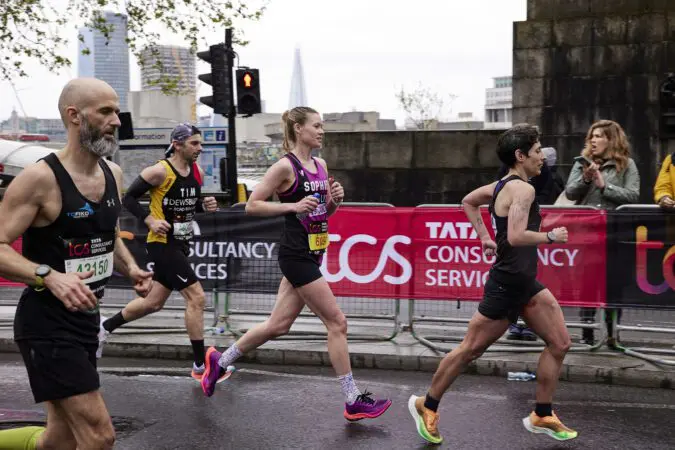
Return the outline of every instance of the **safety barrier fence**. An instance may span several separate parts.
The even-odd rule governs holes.
[[[482,254],[480,242],[459,205],[422,205],[412,208],[393,207],[387,204],[345,204],[330,221],[329,234],[330,245],[323,260],[321,269],[353,327],[353,320],[378,333],[350,333],[350,339],[393,339],[404,324],[420,342],[437,350],[447,350],[439,343],[457,341],[479,299],[493,259]],[[622,332],[661,333],[669,336],[675,333],[671,320],[652,320],[660,315],[670,317],[675,310],[675,215],[647,205],[636,205],[607,212],[589,207],[542,207],[542,230],[565,226],[570,230],[567,244],[542,245],[537,250],[539,258],[539,280],[548,287],[565,309],[581,307],[598,309],[600,318],[606,310],[616,315],[616,308],[639,311],[648,319],[632,324],[614,322],[615,336]],[[283,218],[247,217],[240,205],[212,214],[199,214],[194,224],[197,236],[190,245],[190,261],[210,298],[208,310],[213,317],[211,330],[222,328],[236,335],[246,330],[231,326],[232,315],[257,316],[270,314],[281,275],[276,262]],[[128,246],[140,264],[151,269],[144,247],[146,230],[133,218],[125,216],[120,221]],[[602,335],[595,345],[575,345],[574,351],[595,350],[606,341],[604,319],[589,324],[568,314],[566,323],[569,328],[598,330]],[[617,343],[616,348],[629,354],[666,364],[675,362],[646,355],[675,353],[658,347],[628,349]],[[456,335],[418,333],[421,324],[439,330],[444,325],[462,327]],[[503,345],[501,341],[494,350],[519,352],[539,350],[543,347],[529,344]],[[111,281],[109,292],[131,289],[126,280],[116,274]],[[320,335],[313,331],[299,331],[291,335],[292,339],[315,338]],[[106,296],[106,307],[122,307],[127,301],[114,302]],[[484,223],[491,224],[487,209],[482,209]],[[447,314],[452,305],[461,306],[460,310]],[[382,323],[388,323],[388,332],[382,332]],[[654,326],[644,326],[645,322],[659,323]],[[170,302],[169,307],[181,308]],[[444,308],[443,315],[435,312]]]

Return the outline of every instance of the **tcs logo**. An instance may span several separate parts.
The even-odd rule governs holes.
[[[671,247],[666,253],[663,259],[662,266],[662,270],[664,282],[657,285],[652,285],[648,279],[647,256],[648,250],[655,250],[664,248],[664,243],[660,241],[648,241],[648,229],[644,226],[639,226],[636,230],[636,280],[639,287],[643,292],[654,295],[662,294],[670,289],[675,291],[675,276],[674,272],[675,264],[675,246]]]
[[[68,253],[70,257],[78,257],[87,256],[91,254],[90,243],[78,244],[73,244],[72,242],[68,244]]]

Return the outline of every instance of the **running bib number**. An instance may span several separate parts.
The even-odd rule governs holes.
[[[312,251],[324,250],[328,247],[329,243],[329,237],[328,233],[319,233],[315,234],[308,234],[309,242],[309,249]]]
[[[173,233],[174,237],[179,238],[191,238],[193,234],[193,226],[192,221],[188,222],[174,222],[173,227]]]
[[[65,269],[66,273],[85,273],[91,271],[95,272],[92,276],[84,280],[85,284],[90,284],[111,277],[113,270],[113,253],[111,252],[90,257],[66,260],[65,263]]]

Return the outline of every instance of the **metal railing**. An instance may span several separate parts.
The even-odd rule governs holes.
[[[651,356],[649,354],[658,354],[670,356],[675,356],[675,347],[671,349],[652,347],[627,347],[620,343],[620,339],[621,331],[630,331],[644,333],[653,333],[671,335],[675,335],[675,327],[657,326],[645,326],[641,324],[631,325],[623,325],[618,323],[618,320],[613,320],[612,323],[616,342],[612,342],[610,347],[627,355],[651,362],[671,366],[675,366],[675,360]],[[659,212],[663,210],[657,205],[650,205],[628,204],[617,207],[616,210],[639,211],[650,210],[648,211]],[[616,318],[617,312],[612,312]],[[672,342],[675,343],[675,338]]]
[[[268,302],[260,309],[250,309],[250,305],[256,294],[247,295],[246,307],[237,306],[234,292],[218,292],[214,289],[212,294],[214,309],[212,328],[218,332],[227,333],[237,337],[242,336],[249,328],[233,326],[232,319],[238,316],[269,316],[275,302]],[[380,304],[390,301],[393,309],[378,313],[349,313],[349,309],[364,300],[354,297],[335,297],[348,321],[367,320],[372,327],[376,328],[372,321],[390,323],[390,330],[383,334],[357,333],[348,332],[348,339],[354,341],[389,341],[394,339],[399,333],[401,329],[400,322],[400,299],[382,300],[376,300]],[[328,337],[326,332],[291,330],[287,334],[276,339],[285,340],[311,340]],[[393,204],[372,202],[342,202],[341,207],[361,207],[394,208]],[[300,318],[317,317],[305,307],[298,317]],[[242,208],[245,204],[236,204],[231,208]],[[276,292],[266,292],[261,294],[276,295]]]
[[[437,344],[439,342],[461,342],[467,330],[471,317],[446,317],[423,315],[416,315],[416,305],[420,300],[409,300],[407,326],[412,336],[418,341],[429,348],[441,352],[450,352],[451,347]],[[570,350],[575,352],[584,351],[594,351],[602,347],[608,339],[602,320],[594,323],[576,322],[564,322],[568,329],[583,329],[600,330],[602,336],[592,345],[575,343]],[[541,345],[534,345],[529,342],[501,338],[496,342],[502,345],[492,345],[485,352],[511,352],[518,353],[543,351],[545,347]],[[461,335],[456,336],[442,335],[424,335],[416,331],[415,325],[420,323],[464,325],[461,329]],[[416,208],[454,208],[461,207],[461,204],[420,204]],[[595,206],[583,205],[581,206],[548,206],[544,208],[559,209],[571,209],[598,210]],[[451,301],[456,300],[459,308],[460,299],[447,299]],[[527,325],[521,319],[519,325]],[[469,301],[477,306],[479,302]],[[482,210],[487,209],[483,205]]]
[[[349,321],[368,321],[368,325],[383,324],[378,333],[349,333],[349,340],[393,340],[400,333],[402,323],[417,341],[436,351],[448,351],[451,347],[442,344],[462,341],[473,310],[479,302],[455,300],[430,300],[436,305],[431,305],[423,299],[410,299],[404,304],[398,299],[380,299],[369,302],[366,298],[338,297],[338,301]],[[661,357],[675,355],[675,349],[637,344],[627,347],[620,343],[622,332],[629,336],[636,333],[659,334],[671,337],[675,334],[675,327],[670,326],[672,322],[661,323],[657,320],[659,313],[657,309],[653,309],[627,324],[618,324],[614,315],[611,322],[616,340],[608,341],[604,325],[604,315],[617,313],[600,307],[601,314],[592,324],[569,319],[565,322],[568,329],[582,329],[599,330],[600,335],[593,345],[575,344],[571,351],[593,351],[608,343],[611,348],[624,354],[659,364],[675,366],[675,360]],[[206,331],[213,334],[229,333],[239,337],[248,329],[235,322],[240,318],[270,316],[276,292],[246,293],[229,292],[220,287],[215,287],[207,292],[208,300],[205,314],[209,318],[210,326],[204,327]],[[541,351],[544,347],[535,343],[502,339],[488,351],[504,351],[517,353]],[[130,324],[121,329],[120,333],[154,334],[159,333],[185,333],[185,327]],[[313,340],[326,338],[325,332],[294,330],[282,339],[302,339]],[[342,206],[393,208],[392,204],[376,203],[359,203],[345,202]],[[660,210],[657,205],[623,205],[617,210]],[[106,301],[102,307],[111,310],[123,308],[126,304],[113,297],[113,302]],[[598,209],[592,206],[545,206],[546,209]],[[164,311],[184,311],[184,306],[177,305],[174,300],[164,307]],[[446,310],[456,301],[463,308],[460,315]],[[461,205],[423,204],[419,208],[457,207]],[[436,331],[447,324],[454,328],[452,334],[441,334]],[[299,318],[316,317],[304,309]],[[1,320],[0,327],[11,327],[11,320]],[[237,204],[232,208],[241,208],[244,204]],[[388,332],[381,333],[386,325]],[[621,307],[609,304],[609,308]],[[129,289],[125,295],[134,293]]]

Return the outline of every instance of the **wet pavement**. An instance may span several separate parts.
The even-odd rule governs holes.
[[[188,376],[186,361],[103,358],[101,367],[102,391],[118,432],[116,449],[360,449],[383,448],[398,449],[425,448],[425,443],[417,434],[406,407],[408,396],[423,394],[431,379],[430,372],[355,369],[355,379],[361,389],[388,396],[394,401],[390,410],[378,419],[348,424],[342,416],[343,403],[338,382],[330,368],[250,365],[244,363],[230,380],[219,385],[213,397],[205,399],[198,384]],[[566,382],[561,382],[554,407],[565,423],[581,433],[576,440],[560,443],[541,435],[533,435],[524,430],[520,420],[532,410],[535,384],[531,382],[510,382],[503,378],[462,375],[441,403],[439,428],[446,440],[440,448],[480,449],[512,448],[517,449],[668,449],[675,443],[675,391]],[[22,362],[16,354],[0,354],[0,377],[2,381],[1,410],[42,412],[42,406],[34,405]]]

